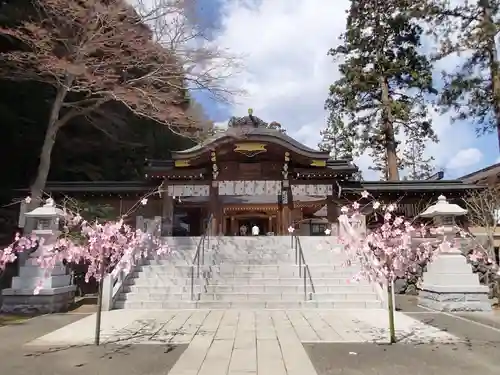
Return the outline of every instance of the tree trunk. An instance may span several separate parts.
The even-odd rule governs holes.
[[[497,133],[497,141],[500,149],[500,69],[498,61],[498,54],[495,40],[497,27],[496,26],[492,16],[492,11],[490,1],[484,0],[479,4],[483,9],[483,30],[486,34],[486,48],[488,56],[492,86],[493,106],[495,117],[495,121]]]
[[[106,273],[106,262],[102,258],[100,268],[100,278],[98,292],[98,303],[96,315],[96,320],[94,340],[94,345],[99,346],[100,344],[100,340],[102,312],[103,286]]]
[[[57,134],[61,126],[59,122],[59,115],[70,85],[73,79],[68,75],[63,85],[59,86],[52,106],[47,128],[41,152],[39,158],[39,163],[35,180],[31,186],[30,191],[31,203],[29,209],[31,210],[38,206],[42,198],[42,193],[45,186],[50,169],[51,157]]]
[[[386,159],[387,162],[386,169],[387,180],[392,181],[399,181],[399,176],[397,154],[397,147],[393,122],[390,97],[388,84],[385,77],[380,77],[381,97],[383,108],[382,123],[385,143]]]
[[[388,280],[387,287],[388,308],[389,328],[389,344],[393,344],[397,342],[395,327],[395,323],[394,314],[395,309],[393,297],[394,290],[393,289],[393,282]]]

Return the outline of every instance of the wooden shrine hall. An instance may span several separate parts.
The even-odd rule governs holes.
[[[171,161],[149,160],[147,170],[147,178],[163,181],[162,189],[165,193],[163,200],[162,225],[168,234],[174,223],[174,205],[184,208],[185,212],[195,212],[197,217],[205,219],[212,216],[212,228],[219,233],[231,235],[237,234],[242,226],[259,226],[261,233],[283,234],[288,232],[290,224],[312,216],[326,204],[328,221],[334,221],[338,212],[332,198],[338,191],[338,181],[349,179],[358,170],[349,160],[330,160],[328,153],[314,150],[298,142],[284,133],[276,123],[268,124],[251,114],[245,117],[230,119],[227,130],[216,134],[199,145],[183,151],[173,152]]]
[[[201,233],[206,225],[207,218],[211,217],[212,230],[220,234],[235,235],[239,233],[242,226],[249,228],[257,224],[261,234],[287,234],[290,224],[301,229],[301,223],[309,227],[302,234],[322,234],[329,224],[336,222],[342,194],[368,189],[370,184],[354,180],[353,176],[359,169],[349,160],[332,160],[328,153],[312,149],[298,142],[286,134],[277,123],[269,124],[254,116],[250,111],[248,116],[230,119],[226,131],[220,132],[198,145],[189,149],[172,153],[172,161],[147,160],[147,178],[162,184],[162,231],[164,235],[173,235],[178,219],[187,222],[191,233]],[[456,192],[462,192],[468,187],[455,181],[453,189],[448,183],[448,188]],[[442,181],[433,181],[433,185],[440,185]],[[427,185],[425,191],[431,186],[421,181],[421,185]],[[400,189],[398,195],[405,191]]]

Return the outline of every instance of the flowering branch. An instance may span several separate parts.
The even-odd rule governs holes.
[[[85,278],[87,282],[92,277],[99,281],[104,267],[104,273],[121,272],[129,273],[137,261],[151,252],[161,255],[169,252],[168,247],[160,242],[158,238],[151,233],[146,233],[125,224],[124,219],[129,216],[142,205],[146,205],[150,196],[161,193],[159,188],[149,192],[141,199],[124,215],[113,221],[101,221],[97,219],[86,220],[75,202],[64,200],[62,205],[58,206],[63,214],[63,223],[62,230],[56,237],[50,239],[32,234],[23,237],[17,234],[13,243],[4,249],[0,249],[0,269],[4,268],[6,264],[15,261],[18,253],[37,247],[40,251],[37,257],[37,261],[41,268],[45,270],[45,274],[49,275],[53,268],[64,261],[71,263],[86,263],[88,267]],[[43,279],[38,282],[35,294],[39,292],[43,284]],[[29,197],[24,200],[29,204],[31,200]]]

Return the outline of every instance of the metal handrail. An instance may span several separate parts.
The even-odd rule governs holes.
[[[203,267],[205,260],[205,248],[210,246],[210,230],[213,218],[213,215],[210,215],[208,219],[207,224],[203,233],[198,243],[197,247],[196,252],[193,258],[190,270],[191,276],[191,300],[194,300],[194,288],[195,270],[196,266],[196,278],[199,279],[200,275],[200,262]],[[205,247],[205,242],[207,244]]]
[[[306,262],[300,241],[299,237],[291,233],[291,245],[295,252],[295,262],[299,267],[299,277],[303,277],[304,296],[304,300],[313,299],[308,297],[307,292],[307,277],[311,286],[312,295],[315,293],[315,289],[311,274],[309,267]]]

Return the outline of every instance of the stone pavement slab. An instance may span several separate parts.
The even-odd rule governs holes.
[[[303,342],[314,343],[385,343],[388,337],[387,314],[386,310],[196,310],[152,311],[115,310],[103,313],[102,326],[102,335],[104,342],[118,344],[189,345],[168,375],[206,375],[210,374],[233,375],[243,374],[248,375],[284,374],[289,375],[316,375],[316,371],[303,346]],[[447,343],[460,341],[459,337],[400,313],[396,313],[397,334],[403,343]],[[94,332],[95,316],[90,316],[32,341],[29,346],[80,345],[90,343]]]

